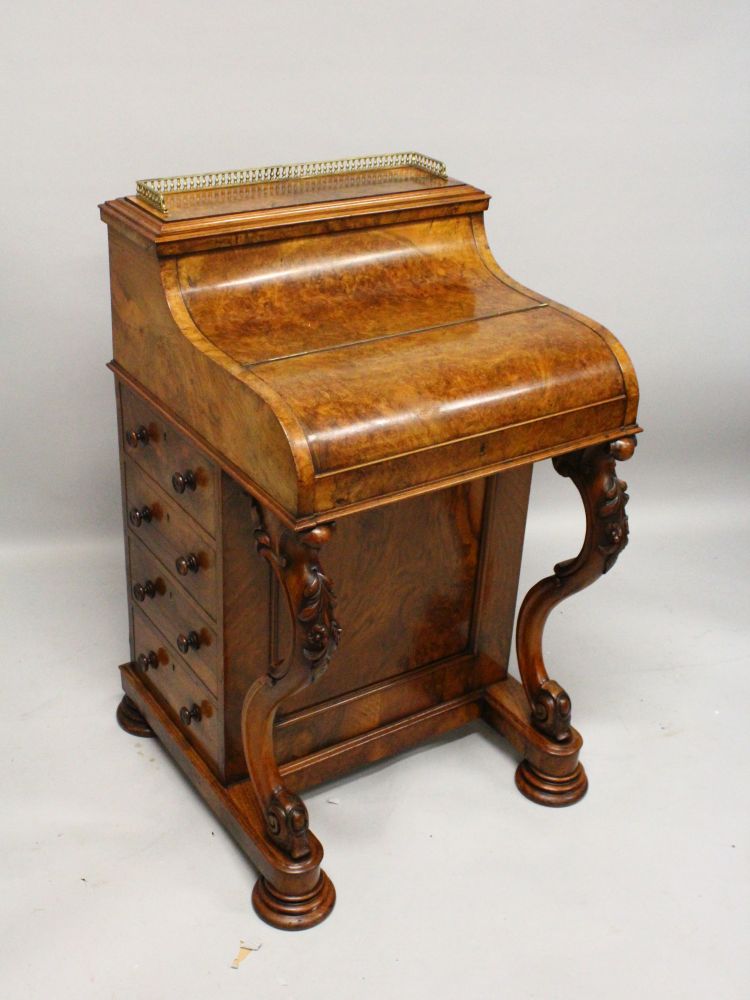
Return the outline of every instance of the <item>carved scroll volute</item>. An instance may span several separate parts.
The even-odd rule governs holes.
[[[556,471],[574,482],[582,498],[586,514],[586,534],[579,556],[555,565],[554,575],[541,580],[528,593],[519,612],[516,639],[519,669],[531,707],[533,723],[538,730],[559,743],[570,737],[571,701],[564,689],[548,676],[542,653],[542,635],[548,615],[559,602],[589,585],[611,568],[628,541],[628,519],[624,509],[628,501],[627,484],[616,476],[615,461],[630,459],[637,443],[633,436],[611,442],[595,445],[552,459]]]
[[[310,854],[307,808],[300,797],[284,787],[274,756],[273,739],[274,718],[281,702],[314,681],[326,668],[341,638],[341,629],[334,616],[335,599],[332,582],[321,567],[319,559],[320,548],[331,538],[333,524],[318,526],[297,534],[275,523],[271,525],[258,507],[259,525],[255,533],[258,552],[270,565],[285,597],[293,625],[291,648],[284,660],[270,663],[267,675],[255,682],[248,692],[243,705],[243,741],[252,787],[270,839],[295,860]]]

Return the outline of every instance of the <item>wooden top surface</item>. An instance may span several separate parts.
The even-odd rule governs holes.
[[[116,360],[118,367],[200,435],[243,476],[256,483],[295,521],[350,512],[415,491],[434,488],[636,430],[637,383],[628,355],[610,331],[516,283],[498,267],[486,243],[482,214],[488,196],[475,187],[407,167],[337,177],[309,178],[173,196],[168,221],[157,220],[152,209],[125,199],[103,205],[102,215],[110,224]]]
[[[160,256],[179,255],[189,250],[210,249],[277,239],[285,231],[305,225],[308,232],[354,227],[357,221],[374,224],[409,211],[413,216],[486,209],[490,197],[479,189],[447,176],[444,165],[421,154],[408,154],[267,168],[137,182],[138,193],[100,205],[103,221],[137,233],[155,246]],[[306,176],[286,176],[238,184],[237,177],[320,169],[326,172],[338,163],[349,165],[342,173],[328,172]],[[407,157],[417,162],[363,169],[348,169],[353,164],[387,161]]]
[[[175,263],[181,298],[197,330],[224,354],[265,383],[294,411],[306,434],[316,472],[326,474],[516,424],[614,400],[622,407],[626,394],[622,373],[605,338],[536,295],[493,276],[477,253],[468,218],[434,219],[428,228],[420,222],[182,256]]]

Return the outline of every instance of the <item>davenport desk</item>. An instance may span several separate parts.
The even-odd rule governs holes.
[[[123,666],[119,724],[131,734],[156,735],[260,872],[252,899],[259,916],[279,928],[304,928],[325,918],[336,899],[300,792],[481,717],[508,740],[521,756],[515,779],[522,794],[545,806],[565,806],[583,797],[587,786],[569,695],[545,667],[541,637],[550,609],[609,570],[627,541],[626,487],[614,467],[634,451],[638,389],[630,359],[614,336],[598,324],[516,283],[497,265],[487,245],[483,219],[490,197],[477,188],[447,177],[443,164],[419,154],[409,153],[138,182],[135,194],[100,206],[109,234],[113,331],[130,615],[131,660]],[[532,588],[520,607],[515,636],[521,684],[507,673],[532,464],[546,459],[580,491],[588,524],[581,551]]]

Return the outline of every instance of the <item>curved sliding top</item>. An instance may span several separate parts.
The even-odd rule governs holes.
[[[230,377],[218,406],[237,407],[244,393],[260,397],[279,423],[292,460],[270,466],[251,418],[240,441],[235,419],[231,439],[222,440],[222,421],[214,416],[204,428],[196,418],[206,407],[189,396],[201,390],[200,378],[191,377],[176,405],[177,414],[230,458],[232,467],[276,498],[292,520],[304,521],[349,512],[419,490],[433,488],[636,429],[637,383],[627,355],[609,331],[513,282],[494,262],[486,245],[481,214],[488,200],[484,192],[408,163],[335,176],[303,177],[221,189],[213,216],[204,191],[178,193],[171,207],[171,223],[155,222],[155,208],[130,199],[105,204],[102,214],[115,231],[127,232],[157,252],[165,301],[178,332],[205,363],[220,366]],[[169,389],[132,370],[133,352],[123,351],[130,374],[168,404]]]

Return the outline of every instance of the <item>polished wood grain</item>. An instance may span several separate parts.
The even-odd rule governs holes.
[[[543,626],[555,605],[608,570],[627,541],[626,486],[616,475],[615,460],[630,457],[637,431],[638,386],[631,362],[619,341],[605,327],[519,284],[500,268],[488,247],[483,218],[489,199],[479,188],[407,168],[170,194],[168,217],[136,196],[101,205],[109,230],[113,331],[131,641],[117,721],[131,735],[156,734],[259,871],[252,899],[257,914],[276,927],[301,930],[327,917],[336,900],[302,792],[482,718],[506,738],[521,757],[515,783],[526,797],[547,807],[573,804],[588,788],[567,692],[548,673],[542,654]],[[507,674],[533,463],[548,458],[579,489],[588,522],[581,553],[531,589],[519,612],[516,641],[521,683]]]
[[[309,835],[310,852],[305,858],[294,861],[265,836],[248,781],[226,786],[218,779],[204,757],[190,740],[191,730],[175,724],[172,716],[152,690],[144,685],[131,663],[120,667],[123,688],[130,701],[138,706],[143,718],[182,771],[255,866],[264,882],[271,884],[291,901],[290,908],[295,909],[294,900],[307,899],[306,907],[296,906],[297,912],[280,916],[270,908],[261,911],[265,920],[288,929],[301,929],[318,922],[328,915],[335,899],[330,882],[320,868],[322,848],[313,834]]]
[[[296,536],[278,524],[265,512],[260,512],[256,536],[259,554],[268,562],[282,590],[293,628],[289,650],[283,658],[272,657],[267,673],[252,685],[245,696],[242,712],[242,731],[246,762],[258,807],[265,820],[267,836],[282,847],[294,860],[310,853],[307,810],[300,798],[284,787],[277,765],[273,742],[275,716],[282,701],[317,679],[326,669],[341,639],[341,628],[335,616],[335,599],[332,580],[321,567],[320,551],[331,536],[333,526],[321,526]]]
[[[285,240],[242,249],[232,249],[181,256],[176,265],[181,294],[193,322],[203,335],[232,359],[245,366],[262,366],[298,357],[324,364],[330,359],[315,355],[373,342],[381,344],[384,359],[402,347],[401,338],[410,331],[444,330],[450,324],[478,321],[540,306],[540,300],[496,280],[477,256],[469,218],[436,219],[429,227],[419,223]],[[264,380],[269,374],[260,367],[257,372]]]
[[[484,241],[480,206],[466,213],[465,185],[437,186],[441,199],[430,216],[398,218],[399,196],[383,195],[380,206],[398,217],[363,228],[348,225],[357,214],[340,215],[338,231],[314,234],[296,229],[314,215],[313,203],[262,210],[286,224],[285,238],[248,246],[229,239],[209,254],[188,238],[210,224],[218,234],[228,219],[222,215],[159,223],[158,227],[182,226],[182,251],[174,256],[161,257],[152,213],[134,204],[107,203],[101,211],[109,225],[115,360],[286,510],[290,519],[353,513],[362,505],[396,499],[410,490],[440,489],[456,477],[476,476],[546,454],[558,454],[634,430],[638,389],[629,359],[613,334],[510,280],[492,260]],[[237,202],[234,222],[255,233],[259,219]],[[144,352],[142,331],[148,327],[151,350]],[[447,213],[445,199],[452,199],[461,212]],[[473,189],[483,208],[487,197]]]
[[[411,499],[395,507],[380,508],[340,522],[326,546],[325,563],[337,586],[339,619],[352,623],[351,635],[336,656],[345,670],[328,672],[310,689],[290,700],[284,711],[292,711],[349,691],[349,663],[364,686],[465,651],[472,622],[474,584],[478,565],[485,484],[478,482]],[[430,574],[425,577],[425,564],[419,554],[429,552]],[[279,620],[283,644],[286,618]]]
[[[572,479],[582,498],[586,515],[586,532],[579,556],[555,565],[554,574],[537,583],[526,596],[520,609],[516,634],[517,658],[522,679],[531,709],[532,723],[537,730],[559,744],[569,743],[571,737],[571,700],[566,690],[555,680],[549,678],[543,657],[542,638],[545,624],[552,609],[563,600],[588,586],[611,569],[628,540],[628,520],[625,510],[628,499],[626,483],[618,478],[615,467],[616,460],[628,460],[634,452],[636,439],[631,437],[581,450],[554,460],[555,470]],[[564,805],[573,801],[569,787],[555,789],[554,777],[525,760],[517,772],[517,783],[526,796],[549,806],[558,790],[564,796]],[[578,798],[585,793],[586,785],[581,777]]]
[[[224,647],[224,670],[222,696],[224,744],[224,776],[226,781],[235,781],[248,775],[242,738],[242,708],[245,695],[254,682],[265,676],[272,659],[271,651],[276,623],[272,613],[272,574],[268,564],[258,558],[255,531],[259,524],[255,501],[231,478],[223,473],[221,480],[222,568],[222,608]]]
[[[560,686],[548,677],[542,653],[542,633],[548,614],[559,602],[589,585],[612,567],[628,540],[628,520],[624,510],[628,500],[625,483],[616,476],[615,459],[625,460],[632,456],[636,439],[628,438],[576,452],[556,460],[554,466],[559,473],[573,480],[582,497],[586,514],[586,533],[580,553],[576,558],[557,564],[553,575],[539,582],[525,598],[520,611],[517,632],[517,653],[521,675],[529,698],[536,727],[556,741],[563,743],[570,735],[570,699]]]
[[[215,620],[217,601],[216,551],[214,541],[197,522],[184,514],[176,503],[132,463],[127,463],[125,475],[129,531],[175,574],[182,578],[182,584],[208,615]]]
[[[407,748],[419,739],[414,735],[417,720],[434,719],[445,710],[480,701],[486,687],[495,681],[502,672],[497,663],[488,658],[462,654],[385,680],[280,717],[274,732],[275,755],[284,774],[295,774],[295,790],[343,776],[352,769],[352,755],[356,756],[357,766],[374,762]],[[292,773],[284,770],[285,763],[293,768]],[[451,726],[445,723],[441,731],[447,731]]]
[[[175,725],[179,726],[202,753],[213,768],[217,767],[219,741],[218,717],[216,701],[176,649],[139,609],[135,609],[133,614],[136,657],[134,666],[144,684],[156,694],[168,708]],[[201,716],[186,723],[183,716],[196,706]],[[150,655],[154,653],[155,667],[141,659]]]
[[[160,485],[173,500],[199,522],[205,531],[213,537],[216,529],[216,484],[217,470],[214,464],[169,422],[164,420],[145,400],[123,387],[122,392],[122,420],[126,454]],[[144,439],[139,440],[138,431]]]
[[[487,477],[482,526],[480,560],[477,570],[470,642],[472,652],[481,653],[498,664],[507,665],[511,642],[532,473],[532,464]]]
[[[131,536],[129,542],[131,585],[131,598],[138,603],[140,609],[172,644],[179,649],[178,638],[195,632],[199,640],[198,649],[190,647],[185,657],[193,671],[213,694],[217,695],[221,669],[220,645],[215,624],[180,583],[174,573],[169,571],[139,540]]]
[[[578,758],[582,744],[580,734],[571,727],[566,741],[557,741],[549,738],[536,727],[530,715],[527,696],[521,684],[509,676],[505,681],[491,685],[486,690],[482,706],[483,715],[490,725],[505,738],[523,758],[516,771],[516,785],[525,796],[541,805],[555,807],[572,805],[584,796],[588,788],[588,778]]]

